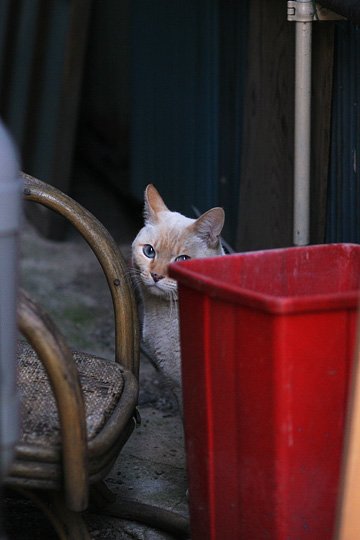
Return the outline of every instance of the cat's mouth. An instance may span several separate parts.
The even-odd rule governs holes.
[[[177,297],[177,286],[176,281],[170,278],[166,277],[156,281],[151,277],[150,277],[144,281],[145,287],[153,294],[157,296],[161,296],[169,298],[176,299]]]

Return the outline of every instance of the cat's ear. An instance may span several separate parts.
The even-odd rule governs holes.
[[[216,207],[209,210],[200,216],[191,226],[194,232],[201,238],[206,241],[207,245],[212,248],[216,248],[218,246],[220,239],[220,235],[224,224],[225,218],[225,214],[224,210],[220,207]]]
[[[146,222],[152,222],[157,221],[157,216],[158,212],[164,211],[168,211],[168,209],[164,202],[162,198],[153,184],[149,184],[146,188],[144,198],[144,216]]]

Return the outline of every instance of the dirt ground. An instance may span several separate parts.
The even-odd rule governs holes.
[[[21,285],[46,308],[67,338],[72,347],[94,353],[110,360],[114,353],[114,333],[110,295],[99,264],[83,240],[73,234],[64,242],[53,242],[40,237],[33,227],[26,223],[21,242]],[[143,423],[136,429],[123,449],[106,481],[109,487],[117,494],[133,500],[150,503],[187,515],[186,479],[182,424],[175,401],[162,378],[144,356],[141,363],[139,409]],[[3,519],[8,538],[32,540],[57,538],[45,517],[29,501],[8,496],[3,507]],[[98,539],[126,539],[151,540],[170,539],[171,536],[134,523],[104,516],[87,514],[86,518],[92,537]],[[125,242],[121,247],[125,257],[129,257],[129,243]]]

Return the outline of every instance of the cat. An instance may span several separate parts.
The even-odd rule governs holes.
[[[141,291],[143,307],[142,340],[145,348],[155,365],[168,381],[178,402],[180,411],[182,412],[181,367],[178,313],[177,302],[178,298],[176,281],[169,277],[167,269],[170,263],[196,258],[212,257],[224,254],[220,236],[224,224],[225,216],[224,210],[219,207],[212,208],[196,219],[191,219],[177,212],[170,211],[154,186],[150,183],[146,188],[144,198],[144,226],[133,241],[132,248],[132,260],[134,272]]]

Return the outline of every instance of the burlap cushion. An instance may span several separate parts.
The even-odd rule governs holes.
[[[37,356],[28,344],[21,342],[18,346],[18,382],[21,404],[21,417],[22,427],[21,442],[28,443],[34,443],[47,446],[60,444],[59,422],[56,404],[47,375]],[[124,383],[121,366],[116,363],[82,353],[74,352],[74,359],[79,373],[85,404],[88,440],[93,439],[102,428],[108,418],[111,414],[123,391]]]

